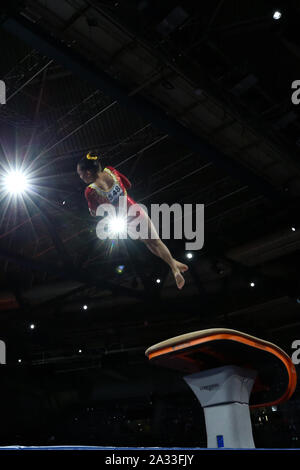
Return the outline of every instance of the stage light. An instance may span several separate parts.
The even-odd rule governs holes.
[[[250,285],[251,287],[255,287],[255,283],[253,282],[251,282]]]
[[[78,353],[81,354],[82,352],[81,348],[80,350],[79,348]]]
[[[161,280],[160,279],[156,279],[156,283],[159,284],[161,283]]]
[[[188,259],[192,259],[194,255],[191,253],[187,253],[186,256]]]
[[[31,330],[35,329],[35,325],[34,324],[30,324],[30,328]]]
[[[83,305],[83,309],[86,310],[88,309],[88,306],[87,305]]]
[[[291,229],[294,233],[296,230],[296,228],[295,227],[291,227]]]
[[[5,175],[4,180],[4,184],[5,188],[8,193],[16,195],[20,195],[26,192],[30,187],[28,178],[25,173],[22,172],[18,170],[17,170],[9,172]]]
[[[20,359],[18,359],[18,363],[22,363],[22,360]]]
[[[278,10],[276,10],[273,14],[273,18],[274,20],[278,20],[282,17],[282,13]]]
[[[127,223],[126,218],[122,217],[112,217],[109,221],[108,227],[111,234],[115,235],[119,234],[126,233]]]

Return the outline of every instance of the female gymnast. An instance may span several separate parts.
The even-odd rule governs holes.
[[[114,168],[109,166],[102,169],[99,157],[95,154],[90,152],[80,160],[77,166],[77,172],[80,178],[88,185],[85,191],[85,196],[87,200],[90,214],[95,217],[97,208],[100,204],[107,203],[117,205],[120,196],[125,196],[127,199],[127,206],[138,204],[127,194],[127,190],[131,188],[131,184],[128,179]],[[169,265],[175,280],[178,288],[181,290],[185,283],[182,273],[188,270],[188,266],[174,259],[166,246],[159,237],[151,220],[145,212],[140,207],[142,215],[147,218],[148,224],[148,229],[152,230],[156,234],[157,238],[139,238],[154,255],[158,256]]]

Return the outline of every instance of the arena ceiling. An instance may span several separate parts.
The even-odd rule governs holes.
[[[2,9],[0,36],[1,44],[0,71],[7,88],[7,103],[0,108],[2,165],[21,163],[33,173],[36,192],[23,202],[1,198],[0,267],[1,283],[1,334],[10,346],[9,360],[13,366],[20,358],[29,365],[54,364],[63,371],[91,367],[100,373],[101,363],[108,361],[103,374],[122,374],[116,380],[126,381],[126,373],[148,374],[143,353],[147,347],[168,337],[199,329],[223,326],[241,330],[275,342],[291,353],[291,344],[300,330],[299,246],[300,143],[299,108],[291,102],[293,80],[299,79],[300,43],[298,29],[300,10],[297,2],[247,1],[172,2],[143,1],[27,0]],[[90,218],[83,195],[84,187],[76,174],[76,162],[90,149],[101,152],[104,161],[126,174],[133,183],[132,197],[149,207],[153,203],[205,204],[205,241],[203,249],[194,253],[184,289],[178,292],[165,266],[142,246],[131,242],[108,246],[100,242],[95,234],[95,221]],[[179,259],[185,260],[184,241],[174,240],[167,244]],[[281,4],[285,13],[280,21],[274,22],[272,11]]]

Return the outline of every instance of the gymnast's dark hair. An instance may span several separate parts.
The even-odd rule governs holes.
[[[95,152],[90,152],[82,158],[79,160],[78,165],[82,171],[91,171],[95,173],[102,171],[102,167],[100,163],[100,159],[99,155]]]

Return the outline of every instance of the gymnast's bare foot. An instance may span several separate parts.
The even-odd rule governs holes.
[[[173,271],[173,274],[177,287],[181,290],[185,283],[185,281],[183,277],[180,272],[181,271],[175,270],[177,271]]]
[[[178,270],[182,273],[186,272],[189,269],[187,265],[180,262],[176,260],[175,259],[176,266]]]
[[[179,289],[181,290],[185,283],[185,281],[181,273],[181,272],[185,272],[188,270],[188,266],[180,262],[175,260],[175,264],[176,266],[174,270],[173,271],[173,275],[178,288]]]

